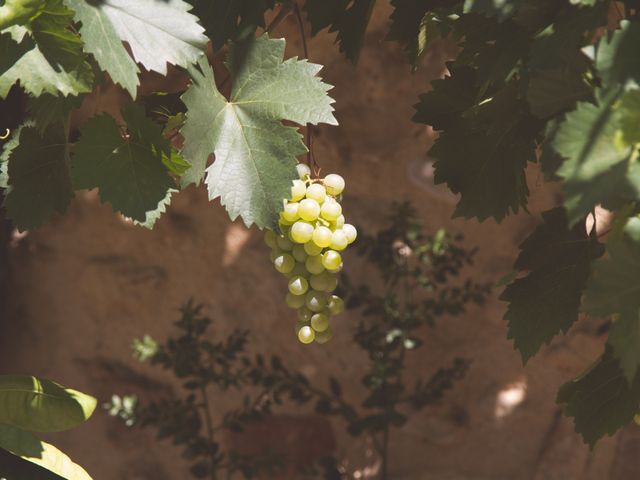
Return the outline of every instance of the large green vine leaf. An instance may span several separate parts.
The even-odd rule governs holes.
[[[71,169],[73,184],[76,189],[87,189],[98,188],[100,197],[103,202],[109,202],[115,210],[141,223],[147,222],[147,212],[154,212],[167,197],[169,190],[176,186],[163,163],[163,154],[171,155],[169,143],[162,135],[161,128],[146,117],[143,108],[131,103],[123,112],[123,117],[126,123],[127,133],[123,132],[113,118],[105,114],[90,119],[82,128],[80,140],[76,146]]]
[[[92,414],[96,406],[96,399],[78,391],[66,388],[51,381],[29,376],[5,375],[0,375],[0,424],[4,424],[30,431],[45,432],[52,432],[70,429],[86,421]]]
[[[16,462],[6,459],[7,465],[0,459],[2,467],[1,473],[8,480],[21,480],[25,479],[42,480],[92,480],[85,470],[74,462],[65,454],[54,446],[40,440],[29,432],[7,425],[0,424],[0,448],[5,450],[16,456]]]
[[[180,0],[101,0],[97,2],[88,2],[84,0],[64,0],[67,5],[74,10],[76,20],[82,23],[81,32],[85,45],[85,50],[93,55],[102,69],[109,73],[112,79],[123,86],[135,99],[138,82],[137,76],[139,69],[129,55],[122,42],[127,42],[136,61],[140,63],[148,70],[167,74],[167,64],[177,65],[185,67],[194,62],[202,55],[208,40],[203,34],[204,29],[199,25],[197,17],[189,13],[190,5]]]
[[[81,37],[70,29],[73,13],[62,4],[62,0],[48,0],[44,11],[33,20],[27,27],[15,26],[8,29],[0,36],[0,52],[9,52],[7,60],[0,60],[0,97],[5,98],[11,88],[17,81],[30,95],[39,96],[44,93],[67,96],[91,91],[93,83],[93,72],[82,51],[83,44]]]
[[[264,36],[232,45],[227,62],[228,68],[233,79],[233,88],[228,102],[217,89],[212,69],[205,60],[201,61],[198,69],[192,68],[192,84],[182,98],[188,109],[185,125],[181,132],[185,141],[183,156],[193,167],[183,176],[183,183],[198,183],[203,176],[207,160],[211,153],[215,153],[215,161],[207,170],[206,180],[210,199],[220,198],[233,220],[240,215],[247,225],[255,223],[260,227],[276,228],[278,215],[282,207],[282,199],[289,197],[291,182],[296,176],[296,157],[307,151],[296,128],[283,126],[281,120],[287,120],[300,124],[337,123],[333,115],[332,100],[326,93],[331,88],[316,76],[321,67],[303,60],[291,59],[283,62],[285,40],[274,40]]]
[[[529,272],[527,276],[517,279],[506,287],[500,299],[510,303],[504,317],[509,323],[508,338],[514,339],[514,347],[521,353],[524,364],[536,353],[544,343],[549,343],[553,337],[561,331],[565,333],[578,318],[580,300],[589,275],[591,262],[603,254],[603,247],[596,239],[588,236],[581,225],[569,229],[564,209],[557,208],[542,214],[544,222],[521,244],[521,252],[515,264],[516,270]]]
[[[44,224],[55,212],[64,213],[73,197],[73,191],[69,174],[69,146],[61,124],[48,127],[42,134],[33,126],[25,126],[15,132],[12,141],[6,145],[1,160],[5,166],[3,170],[5,183],[8,190],[5,195],[4,205],[8,217],[20,231],[31,230]]]

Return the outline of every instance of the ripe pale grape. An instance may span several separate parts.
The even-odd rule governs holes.
[[[305,251],[308,255],[313,256],[319,255],[322,251],[322,247],[319,246],[312,241],[310,242],[305,243],[304,248]]]
[[[283,253],[285,253],[277,246],[273,248],[270,254],[270,259],[272,263],[274,262],[277,257]]]
[[[312,224],[304,221],[296,221],[291,228],[291,237],[293,241],[299,244],[303,244],[311,240],[314,232],[314,228]]]
[[[340,251],[346,248],[349,242],[347,237],[343,230],[339,229],[334,231],[331,238],[330,248],[337,251]]]
[[[335,229],[342,229],[345,224],[345,218],[342,214],[338,216],[334,223],[335,225]]]
[[[340,216],[342,212],[342,208],[339,203],[334,200],[327,200],[322,204],[321,209],[321,217],[329,221],[335,221]]]
[[[295,260],[298,262],[304,263],[305,262],[308,255],[305,250],[303,245],[297,244],[299,245],[294,245],[293,249],[292,250],[292,254]]]
[[[277,237],[275,233],[271,230],[266,230],[265,235],[265,242],[269,247],[273,249],[277,244]]]
[[[307,292],[305,299],[305,306],[313,312],[321,312],[325,308],[327,304],[327,300],[325,292],[320,292],[313,290]]]
[[[338,315],[344,311],[344,301],[340,297],[336,295],[332,295],[328,301],[328,308],[331,315]]]
[[[319,312],[321,313],[315,313],[311,318],[310,322],[311,326],[315,332],[323,332],[329,328],[329,317],[325,313]]]
[[[313,183],[307,187],[306,194],[306,198],[314,200],[319,204],[321,204],[325,201],[326,195],[326,191],[324,186],[318,183]]]
[[[317,219],[320,213],[320,206],[318,202],[312,199],[306,198],[300,202],[298,209],[298,213],[301,218],[309,222],[313,221]]]
[[[309,309],[303,306],[303,307],[298,308],[297,313],[297,314],[299,321],[308,323],[310,320],[313,314]],[[302,298],[304,302],[304,296],[299,297]]]
[[[328,193],[333,196],[336,196],[341,194],[345,187],[345,182],[342,176],[335,174],[328,174],[324,179],[324,185]]]
[[[327,247],[331,245],[332,237],[332,231],[328,228],[322,225],[315,228],[313,232],[312,239],[313,241],[318,247],[323,248]]]
[[[315,338],[315,333],[313,329],[309,326],[303,326],[298,332],[298,338],[301,343],[305,344],[309,344],[313,342]]]
[[[332,336],[333,338],[333,333],[331,328],[330,327],[325,330],[321,332],[316,332],[315,337],[315,342],[319,344],[324,344],[331,340]]]
[[[297,171],[299,176],[301,180],[304,180],[305,178],[310,176],[311,172],[310,168],[306,164],[300,163],[299,162],[296,166]]]
[[[339,270],[342,264],[342,260],[341,255],[337,252],[333,250],[328,250],[323,254],[321,258],[322,258],[321,262],[324,267],[328,270]]]
[[[283,236],[279,236],[277,239],[277,244],[280,249],[284,251],[291,251],[293,247],[293,242],[288,238]]]
[[[277,271],[284,274],[288,273],[292,271],[295,265],[295,260],[291,255],[283,253],[275,258],[274,265]]]
[[[288,222],[294,222],[299,219],[298,211],[299,203],[295,202],[291,202],[286,204],[282,213],[282,218]]]
[[[347,237],[347,239],[349,244],[353,243],[356,240],[357,236],[357,230],[353,225],[349,224],[344,224],[342,228],[342,232],[343,231]]]
[[[289,292],[288,292],[286,296],[286,305],[293,309],[297,309],[303,307],[305,304],[305,297],[301,295],[294,295]]]
[[[323,264],[323,257],[319,255],[315,256],[310,256],[306,259],[305,264],[306,269],[312,274],[320,274],[325,268]]]
[[[304,198],[306,191],[306,187],[305,183],[301,180],[294,180],[291,189],[291,196],[290,201],[296,202]]]
[[[309,287],[308,282],[304,277],[300,276],[294,276],[289,280],[288,285],[289,292],[295,295],[304,295],[307,291]]]

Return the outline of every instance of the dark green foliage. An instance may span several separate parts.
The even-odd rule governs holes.
[[[384,288],[379,293],[371,291],[365,286],[346,283],[348,307],[360,309],[365,317],[356,325],[353,340],[368,356],[369,364],[361,379],[367,393],[358,406],[344,396],[343,387],[336,378],[329,377],[326,389],[310,381],[298,371],[288,369],[279,357],[260,355],[249,357],[245,352],[249,332],[236,330],[223,340],[211,341],[206,334],[213,321],[201,315],[201,307],[189,302],[182,310],[182,318],[175,324],[181,334],[160,345],[148,336],[134,342],[136,356],[170,371],[183,382],[184,397],[153,400],[145,405],[137,404],[132,397],[113,397],[109,412],[131,425],[135,420],[140,426],[154,426],[160,438],[169,438],[183,449],[183,454],[192,463],[194,476],[215,478],[221,472],[239,472],[248,478],[260,471],[269,470],[276,473],[283,459],[276,456],[242,457],[235,452],[222,450],[215,434],[221,430],[240,431],[249,423],[258,421],[273,412],[273,408],[285,402],[299,405],[312,404],[317,413],[342,417],[352,435],[368,434],[381,438],[379,455],[388,463],[388,439],[391,430],[404,424],[408,419],[404,413],[408,405],[417,411],[441,401],[444,395],[466,372],[470,361],[457,358],[448,366],[437,370],[430,376],[410,375],[404,358],[423,345],[421,338],[425,327],[433,327],[437,319],[445,315],[460,315],[468,303],[482,303],[489,292],[489,285],[458,278],[476,253],[461,246],[461,239],[440,230],[433,236],[425,235],[407,204],[393,208],[389,227],[372,236],[364,235],[360,241],[360,253],[382,276]],[[216,397],[231,389],[245,394],[242,406],[227,412],[216,412]],[[335,459],[321,462],[313,472],[321,471],[327,480],[340,480]],[[209,417],[213,410],[222,420],[214,424]]]

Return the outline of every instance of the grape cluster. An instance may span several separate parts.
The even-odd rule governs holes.
[[[297,164],[300,179],[293,182],[290,200],[286,201],[279,220],[282,235],[267,229],[265,241],[271,248],[271,259],[275,268],[288,279],[287,305],[297,311],[298,320],[295,331],[300,342],[308,344],[314,341],[321,344],[331,340],[332,332],[329,323],[331,316],[341,313],[344,309],[343,299],[332,293],[337,286],[337,275],[343,264],[340,252],[356,239],[357,232],[354,226],[346,223],[339,203],[346,181],[339,175],[331,174],[322,179],[311,179],[309,166]]]

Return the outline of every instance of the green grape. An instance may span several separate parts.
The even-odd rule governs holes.
[[[298,213],[301,219],[311,222],[318,218],[320,211],[320,206],[316,200],[306,198],[299,203]]]
[[[344,311],[344,301],[340,297],[336,295],[329,296],[328,304],[328,308],[331,315],[338,315]]]
[[[277,239],[277,244],[280,249],[284,251],[291,251],[293,247],[293,242],[288,238],[284,236],[278,236]]]
[[[332,330],[329,326],[327,329],[321,332],[316,332],[315,337],[315,342],[319,344],[324,344],[331,340],[333,336],[333,334]]]
[[[313,183],[307,187],[306,192],[306,198],[309,199],[315,200],[318,204],[322,204],[325,200],[326,196],[326,191],[324,186],[318,183]]]
[[[331,293],[333,291],[337,288],[338,280],[336,274],[328,271],[322,272],[324,273],[322,274],[326,276],[325,287],[323,291]]]
[[[319,255],[322,251],[322,247],[319,246],[312,241],[304,244],[304,249],[307,254],[311,256],[314,256]]]
[[[289,201],[296,202],[304,198],[306,191],[306,187],[305,183],[301,180],[294,180],[291,189],[291,197]]]
[[[315,332],[322,332],[326,330],[329,326],[329,316],[326,314],[321,312],[319,313],[315,313],[311,318],[310,322],[311,326]]]
[[[320,292],[313,290],[307,292],[305,299],[305,306],[313,312],[320,312],[326,307],[327,303],[327,298],[325,292]]]
[[[273,248],[270,254],[270,261],[273,263],[277,257],[284,253],[280,248],[276,246],[276,247]]]
[[[346,236],[349,244],[353,243],[356,240],[357,236],[357,230],[353,225],[349,224],[344,224],[342,228],[342,229]]]
[[[335,225],[335,229],[342,229],[345,224],[345,218],[342,214],[338,216],[334,223]]]
[[[309,256],[305,262],[305,266],[309,273],[314,274],[318,274],[322,272],[325,268],[323,265],[323,258],[320,254],[316,256]]]
[[[301,328],[305,327],[306,326],[310,326],[310,320],[308,321],[297,321],[295,325],[295,332],[296,336],[297,336]]]
[[[288,202],[284,207],[282,214],[282,218],[288,222],[294,222],[299,219],[298,211],[299,203],[295,202]]]
[[[285,218],[283,212],[281,212],[279,218],[279,224],[282,226],[288,226],[292,225],[293,222],[290,221]]]
[[[327,247],[331,245],[332,236],[332,232],[328,227],[322,226],[317,226],[313,232],[312,239],[317,246],[321,248]]]
[[[313,314],[309,309],[303,306],[304,307],[300,307],[297,311],[297,315],[300,322],[304,322],[308,325]],[[301,298],[305,299],[304,298],[303,295]]]
[[[295,276],[289,279],[288,286],[289,292],[295,295],[304,295],[307,291],[309,287],[308,282],[305,277],[299,276]]]
[[[321,207],[321,217],[331,222],[335,221],[340,216],[342,212],[342,208],[340,204],[334,200],[326,200]]]
[[[289,292],[288,292],[286,296],[286,305],[293,309],[298,309],[304,306],[305,304],[305,297],[301,295],[294,295]]]
[[[337,251],[340,251],[346,248],[348,244],[348,240],[346,234],[340,229],[333,232],[332,234],[330,248]]]
[[[325,270],[321,273],[316,275],[311,275],[309,282],[311,287],[315,290],[325,292],[330,292],[334,290],[337,286],[337,279],[336,275],[329,272]]]
[[[311,171],[309,167],[305,164],[299,162],[296,166],[297,171],[299,176],[301,180],[303,180],[311,175]]]
[[[271,230],[266,230],[264,239],[266,244],[271,248],[273,249],[277,244],[277,237],[275,233]]]
[[[310,223],[303,221],[296,221],[291,228],[291,237],[293,241],[299,244],[303,244],[311,240],[314,232],[314,227]]]
[[[309,344],[313,342],[315,338],[315,333],[313,329],[309,326],[303,326],[298,332],[298,338],[301,343],[305,344]]]
[[[305,250],[303,245],[298,244],[294,246],[292,250],[292,254],[296,261],[299,262],[303,263],[305,262],[308,255]]]
[[[285,277],[289,279],[290,278],[295,276],[299,276],[303,277],[308,278],[310,274],[309,273],[303,263],[296,262],[296,263],[292,271],[287,274],[285,274]]]
[[[337,174],[330,174],[325,177],[323,182],[327,192],[331,195],[336,196],[341,194],[345,187],[345,183],[344,178]]]
[[[342,265],[342,260],[341,255],[337,252],[333,250],[328,250],[321,256],[322,260],[322,264],[326,269],[332,271],[339,270]]]
[[[288,273],[292,271],[295,265],[295,260],[291,255],[283,253],[275,258],[274,263],[273,261],[275,267],[277,271],[284,274]]]

